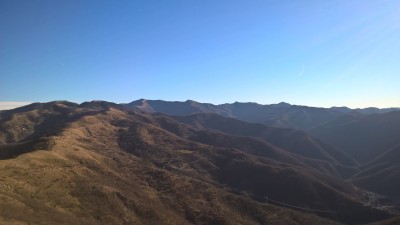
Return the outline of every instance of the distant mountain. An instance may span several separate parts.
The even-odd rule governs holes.
[[[354,111],[366,114],[374,114],[379,113],[377,114],[390,112],[394,111],[398,111],[400,109],[398,108],[384,108],[368,107],[370,108],[358,109],[360,108],[354,109]]]
[[[121,104],[127,109],[137,109],[142,111],[151,113],[158,112],[164,113],[170,115],[187,115],[195,113],[215,113],[224,116],[229,117],[233,116],[231,112],[223,107],[220,107],[212,104],[204,103],[199,103],[195,101],[189,100],[184,102],[174,101],[173,102],[158,100],[149,100],[142,99],[126,104]]]
[[[388,112],[400,110],[399,108],[378,108],[374,107],[362,108],[351,109],[347,107],[331,107],[330,110],[347,113],[350,112],[357,112],[363,114],[373,114],[378,113],[376,114],[382,113],[386,113]]]
[[[321,108],[304,106],[292,105],[282,102],[278,104],[264,105],[253,103],[241,103],[237,102],[230,104],[215,105],[206,103],[201,103],[190,100],[183,102],[173,102],[158,100],[149,100],[141,99],[127,104],[121,104],[128,109],[134,109],[152,113],[157,112],[164,113],[170,115],[189,115],[195,113],[214,113],[222,116],[234,118],[249,122],[257,122],[272,126],[307,130],[331,120],[338,118],[343,115],[352,112],[356,112],[363,114],[381,113],[398,110],[397,108],[380,109],[376,108],[356,109],[353,110],[346,107]]]
[[[0,178],[4,187],[0,188],[0,224],[21,224],[25,223],[42,224],[241,224],[364,224],[393,217],[392,211],[382,207],[377,201],[385,202],[385,206],[392,206],[387,199],[378,197],[344,180],[342,174],[357,174],[359,166],[347,155],[336,148],[303,132],[285,128],[273,128],[261,124],[249,123],[208,113],[203,113],[184,116],[169,116],[158,113],[151,114],[131,109],[123,105],[100,101],[79,104],[64,102],[40,103],[0,113]],[[185,111],[197,108],[196,103],[187,102]]]
[[[271,126],[291,128],[302,129],[307,129],[321,123],[335,118],[343,114],[342,113],[331,111],[328,109],[311,107],[290,105],[291,104],[283,103],[268,105],[261,105],[253,110],[246,109],[249,105],[245,103],[235,103],[232,105],[225,104],[220,106],[226,108],[231,108],[233,114],[235,118],[245,121],[262,123]],[[248,112],[244,113],[241,112]]]

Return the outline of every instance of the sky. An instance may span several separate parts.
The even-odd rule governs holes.
[[[192,100],[217,104],[236,102],[257,102],[263,104],[286,102],[293,104],[326,107],[334,106],[363,107],[400,107],[400,1],[394,0],[247,0],[174,0],[162,1],[146,0],[112,1],[90,0],[0,0],[0,108],[12,104],[61,100],[77,102],[100,100],[125,103],[141,98],[179,101]]]

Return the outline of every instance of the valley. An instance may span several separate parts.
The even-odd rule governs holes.
[[[337,115],[312,129],[300,130],[296,127],[277,126],[239,120],[230,114],[211,112],[200,112],[179,108],[176,102],[171,106],[164,105],[169,111],[151,111],[126,105],[100,101],[87,102],[80,104],[63,101],[39,103],[0,112],[0,183],[1,187],[0,223],[9,224],[154,224],[368,224],[395,220],[399,213],[398,172],[396,162],[398,145],[380,153],[374,152],[374,159],[366,163],[347,149],[328,138],[335,126],[342,126]],[[385,117],[392,124],[398,121],[396,111],[387,113],[362,115],[356,121]],[[386,144],[395,144],[396,136],[395,127],[389,129],[383,124],[379,134],[387,132]],[[360,139],[370,122],[344,123],[347,126],[361,126]],[[214,108],[208,104],[202,108]]]

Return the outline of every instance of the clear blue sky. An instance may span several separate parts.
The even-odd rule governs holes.
[[[182,100],[191,99],[202,102],[221,103],[238,101],[242,102],[275,103],[283,101],[295,104],[318,106],[381,107],[400,106],[400,1],[392,0],[272,0],[249,1],[237,0],[170,0],[166,1],[139,0],[119,1],[81,0],[0,0],[0,101],[26,102],[60,100],[80,102],[90,100],[104,100],[118,102],[129,102],[140,98],[172,100]]]

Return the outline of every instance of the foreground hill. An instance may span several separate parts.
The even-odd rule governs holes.
[[[42,104],[36,104],[0,113],[0,179],[3,187],[0,191],[0,224],[222,224],[363,224],[391,217],[390,212],[376,208],[368,193],[346,182],[332,170],[346,167],[343,163],[353,164],[352,160],[334,149],[326,150],[327,158],[308,157],[287,146],[270,143],[282,134],[272,129],[265,133],[237,133],[222,129],[225,118],[214,118],[216,126],[213,131],[206,123],[194,125],[182,118],[146,114],[123,109],[120,105],[104,102],[90,102],[79,105],[67,102],[51,102]],[[254,124],[240,124],[251,128]],[[324,166],[332,169],[320,169]]]

